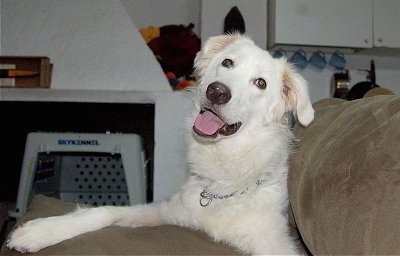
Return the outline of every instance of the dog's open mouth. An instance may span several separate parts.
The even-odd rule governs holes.
[[[232,135],[236,133],[240,128],[243,123],[239,122],[232,124],[228,124],[224,121],[215,113],[209,109],[202,109],[197,117],[193,127],[194,132],[200,136],[204,137],[208,137],[215,138],[219,134],[226,136]]]

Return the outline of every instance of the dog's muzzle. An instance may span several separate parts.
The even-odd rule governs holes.
[[[218,82],[214,82],[209,84],[206,91],[206,97],[209,102],[211,107],[202,109],[197,117],[193,127],[193,131],[202,138],[211,139],[215,138],[219,135],[228,136],[235,134],[240,128],[242,124],[241,122],[237,122],[233,124],[226,123],[215,111],[211,108],[216,105],[220,106],[224,104],[228,103],[231,98],[231,93],[229,87],[222,83]]]

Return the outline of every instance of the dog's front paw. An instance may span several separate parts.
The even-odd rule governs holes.
[[[28,222],[25,224],[15,229],[11,234],[6,244],[8,248],[16,250],[23,253],[30,252],[35,252],[41,249],[59,242],[58,236],[54,236],[54,225],[49,221],[45,219],[37,219]]]

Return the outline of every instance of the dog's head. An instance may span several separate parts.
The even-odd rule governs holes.
[[[236,34],[211,37],[206,41],[203,48],[197,55],[194,62],[194,66],[199,79],[198,86],[200,101],[200,112],[193,126],[193,130],[196,137],[204,141],[214,141],[234,135],[252,126],[267,126],[273,123],[280,123],[286,112],[293,112],[302,125],[306,126],[314,119],[314,111],[309,99],[307,83],[292,67],[285,59],[275,59],[266,51],[256,46],[252,40],[245,36]]]

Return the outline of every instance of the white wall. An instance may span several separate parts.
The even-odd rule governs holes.
[[[2,0],[1,55],[23,55],[48,56],[54,65],[51,87],[55,89],[89,89],[112,90],[159,91],[172,91],[155,57],[143,39],[119,0],[71,0],[65,1],[43,0]]]
[[[196,34],[200,36],[200,0],[125,0],[121,0],[133,22],[139,29],[145,27],[154,26],[158,27],[166,25],[186,25],[193,23],[195,26],[193,30]]]

